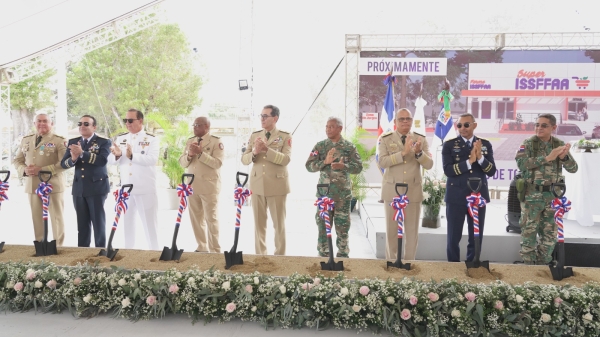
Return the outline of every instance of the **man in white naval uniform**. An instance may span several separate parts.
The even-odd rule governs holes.
[[[134,184],[128,203],[128,209],[124,216],[123,223],[125,238],[125,248],[135,248],[136,213],[140,217],[145,233],[149,249],[154,250],[159,250],[157,238],[157,211],[158,205],[156,183],[156,168],[159,152],[159,141],[154,135],[147,133],[143,130],[143,113],[135,109],[129,109],[124,121],[129,132],[119,135],[113,144],[108,160],[109,164],[118,165],[120,173],[121,185]]]

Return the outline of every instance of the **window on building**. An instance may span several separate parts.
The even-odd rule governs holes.
[[[492,103],[491,101],[482,101],[481,104],[481,118],[484,119],[491,119]]]
[[[474,117],[477,118],[479,117],[479,101],[472,101],[471,104],[471,112]]]

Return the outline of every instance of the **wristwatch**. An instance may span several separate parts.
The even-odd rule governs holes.
[[[564,161],[568,161],[570,159],[569,156],[570,155],[566,155],[563,159],[560,160]]]
[[[423,155],[423,151],[422,150],[417,154],[415,154],[415,158],[418,159]]]

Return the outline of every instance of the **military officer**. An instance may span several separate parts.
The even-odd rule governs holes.
[[[28,194],[36,241],[42,241],[44,233],[44,227],[42,215],[42,202],[36,191],[40,182],[38,175],[39,171],[49,171],[53,174],[49,182],[53,189],[49,196],[49,210],[53,236],[58,246],[62,246],[64,241],[64,224],[63,217],[64,201],[63,194],[65,186],[65,180],[60,162],[66,152],[66,139],[53,133],[53,123],[48,115],[42,113],[35,116],[34,121],[36,133],[23,137],[21,144],[13,163],[19,176],[25,178],[25,190]]]
[[[475,245],[473,221],[472,217],[468,215],[467,196],[471,195],[471,191],[467,184],[467,179],[473,177],[480,178],[482,183],[479,192],[486,202],[490,202],[487,179],[495,174],[496,170],[493,155],[492,145],[488,140],[474,136],[474,131],[477,126],[474,116],[468,113],[461,115],[456,125],[459,131],[460,136],[445,142],[442,151],[442,159],[444,172],[447,177],[445,200],[446,204],[447,230],[447,258],[449,262],[460,262],[460,250],[459,245],[462,235],[465,216],[467,217],[469,241],[468,239],[466,261],[472,261],[475,256]],[[480,233],[479,240],[482,245],[485,220],[486,207],[480,207],[478,211]],[[476,184],[472,183],[472,187],[476,189]]]
[[[110,152],[111,140],[96,135],[96,118],[90,115],[83,115],[78,122],[79,131],[81,136],[69,140],[66,152],[61,162],[63,169],[75,168],[75,172],[72,187],[73,203],[77,214],[78,242],[78,247],[90,247],[92,228],[94,233],[95,247],[106,247],[106,221],[104,204],[110,189],[107,170],[107,159]]]
[[[351,222],[350,218],[351,188],[350,174],[359,174],[363,168],[361,159],[353,143],[345,139],[341,135],[343,124],[341,119],[336,117],[329,117],[326,128],[327,139],[317,143],[306,161],[305,167],[310,172],[320,172],[319,184],[330,184],[328,197],[332,198],[335,203],[331,225],[335,226],[337,251],[336,257],[349,258],[348,235]],[[324,220],[319,215],[318,209],[315,217],[318,228],[318,239],[317,250],[320,256],[325,257],[329,256],[329,249]],[[320,197],[318,191],[316,197]]]
[[[244,165],[253,164],[250,176],[250,189],[252,193],[252,205],[255,223],[255,254],[266,255],[267,251],[265,240],[266,232],[267,210],[269,208],[275,231],[275,255],[285,255],[286,249],[285,219],[286,215],[286,198],[290,190],[289,186],[287,166],[290,161],[292,138],[291,134],[275,128],[280,115],[279,109],[272,105],[268,105],[263,108],[261,116],[261,125],[264,129],[254,132],[251,136],[241,160]]]
[[[149,249],[154,250],[159,250],[157,238],[157,211],[158,205],[156,185],[156,172],[155,168],[158,162],[159,142],[157,138],[143,129],[144,114],[140,111],[135,109],[129,109],[123,120],[129,132],[119,135],[111,148],[111,153],[108,157],[108,163],[118,165],[120,173],[121,185],[134,184],[128,203],[128,210],[125,214],[123,224],[125,236],[125,248],[135,248],[136,213],[141,220]]]
[[[517,151],[515,159],[526,185],[525,189],[524,202],[521,202],[521,249],[520,254],[525,264],[547,264],[551,262],[553,249],[557,241],[557,226],[554,219],[555,212],[551,207],[551,202],[555,197],[551,190],[551,183],[564,182],[562,171],[563,167],[568,173],[575,173],[578,169],[578,165],[569,152],[570,144],[566,144],[561,140],[551,135],[557,129],[556,118],[553,114],[541,114],[536,121],[535,128],[536,134],[529,138],[525,139]]]
[[[412,115],[408,109],[403,108],[397,111],[394,122],[397,130],[382,134],[378,144],[379,164],[384,171],[382,185],[382,197],[384,204],[386,223],[387,242],[386,247],[386,259],[396,259],[397,247],[397,223],[394,219],[394,210],[391,204],[397,194],[395,190],[395,183],[408,183],[408,195],[409,203],[405,210],[404,235],[403,246],[404,252],[403,257],[407,260],[415,260],[418,241],[418,233],[421,208],[423,198],[421,168],[432,169],[433,163],[427,141],[424,135],[416,133],[410,131],[412,124]]]
[[[179,163],[186,169],[186,173],[190,173],[196,175],[192,184],[194,192],[189,199],[190,217],[197,244],[196,252],[203,252],[220,253],[219,236],[219,224],[217,215],[218,209],[218,197],[221,186],[220,170],[224,154],[224,146],[219,137],[210,134],[210,120],[206,117],[197,117],[193,123],[194,136],[187,140],[185,151],[179,159]]]

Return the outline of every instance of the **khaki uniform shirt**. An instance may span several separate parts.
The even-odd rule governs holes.
[[[66,151],[66,140],[63,136],[55,135],[52,131],[43,136],[39,144],[35,146],[37,135],[33,134],[23,137],[21,144],[13,163],[17,171],[18,176],[25,177],[25,189],[26,193],[35,193],[40,183],[38,176],[34,176],[30,177],[25,175],[25,168],[30,165],[40,166],[42,171],[50,171],[53,175],[49,182],[52,185],[53,193],[59,193],[64,191],[65,185],[65,178],[63,172],[65,169],[62,168],[60,163]]]
[[[192,186],[195,194],[219,194],[221,186],[220,171],[224,155],[224,146],[219,137],[213,136],[207,134],[202,137],[201,147],[202,145],[202,154],[194,156],[189,161],[187,154],[189,150],[190,144],[198,142],[198,138],[194,136],[188,139],[186,143],[186,149],[179,159],[180,165],[186,169],[186,173],[194,174],[194,179]]]

